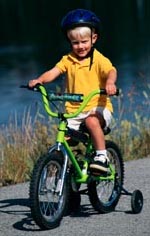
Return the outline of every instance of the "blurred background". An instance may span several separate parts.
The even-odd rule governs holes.
[[[135,111],[142,115],[150,115],[150,110],[147,110],[149,100],[150,86],[150,0],[128,0],[124,1],[116,0],[112,1],[108,0],[59,0],[55,1],[45,0],[0,0],[0,93],[0,124],[4,125],[8,123],[11,116],[16,113],[21,115],[26,107],[33,105],[32,113],[34,111],[34,107],[39,96],[28,91],[18,88],[22,84],[27,84],[29,80],[35,78],[54,65],[60,59],[62,55],[68,52],[69,47],[60,29],[60,23],[63,16],[70,10],[77,8],[85,8],[93,11],[100,17],[102,24],[102,28],[101,37],[97,44],[97,48],[106,56],[108,57],[117,68],[118,72],[118,80],[117,85],[123,91],[122,104],[124,110],[123,114],[124,118],[133,119],[133,114]],[[54,89],[58,86],[61,86],[62,81],[60,77],[58,80],[50,85],[50,89]],[[115,116],[120,115],[117,110]]]

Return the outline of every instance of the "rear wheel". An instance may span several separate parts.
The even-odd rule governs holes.
[[[124,164],[121,153],[118,147],[114,142],[110,141],[106,141],[106,147],[111,167],[114,169],[115,173],[115,178],[112,180],[94,181],[89,183],[88,185],[89,199],[95,210],[101,213],[106,213],[114,210],[119,200],[121,193],[121,188],[123,184],[124,174]]]
[[[63,167],[63,155],[59,152],[54,152],[41,157],[37,162],[33,170],[30,185],[30,193],[29,191],[30,199],[31,215],[38,226],[42,229],[50,229],[54,228],[58,226],[63,216],[65,211],[68,204],[68,193],[67,180],[64,181],[64,184],[62,193],[60,196],[60,179]]]
[[[79,192],[75,192],[71,189],[70,188],[69,199],[69,206],[67,210],[67,215],[78,212],[79,208],[80,210],[81,196]]]
[[[74,180],[73,175],[74,177],[74,172],[72,168],[69,168],[68,179],[68,195],[69,199],[68,200],[69,204],[67,208],[66,209],[66,215],[68,215],[78,212],[79,208],[80,210],[81,196],[79,191],[80,185],[80,184],[75,183]]]

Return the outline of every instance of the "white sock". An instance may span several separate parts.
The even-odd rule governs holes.
[[[96,155],[102,155],[107,156],[107,151],[105,150],[96,150]]]

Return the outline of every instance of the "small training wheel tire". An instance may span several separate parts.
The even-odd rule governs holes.
[[[143,205],[143,196],[141,191],[139,190],[135,190],[132,194],[131,200],[131,204],[132,212],[135,214],[137,214],[141,212]]]

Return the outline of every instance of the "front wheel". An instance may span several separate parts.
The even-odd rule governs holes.
[[[67,182],[65,179],[63,188],[61,196],[59,193],[60,180],[63,167],[63,156],[61,152],[56,151],[51,153],[50,153],[39,158],[33,170],[30,185],[30,190],[29,194],[30,200],[31,214],[34,220],[38,226],[42,229],[51,229],[57,227],[60,223],[66,209],[68,196],[67,186]]]
[[[121,188],[123,184],[124,176],[124,164],[121,153],[118,147],[114,142],[110,141],[106,141],[106,146],[107,152],[110,162],[111,168],[115,171],[114,178],[115,179],[109,180],[93,181],[88,184],[88,189],[89,197],[90,201],[94,208],[94,209],[100,213],[106,213],[114,210],[119,200],[121,193]]]

